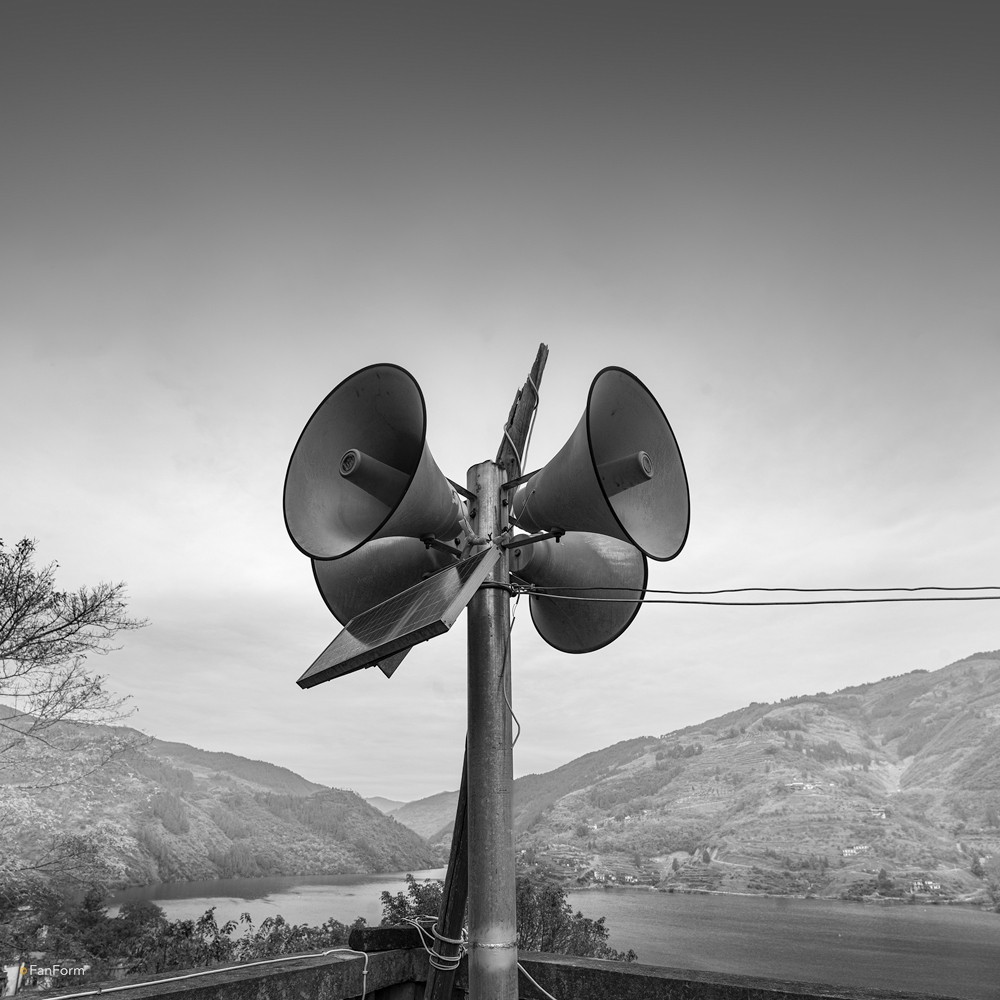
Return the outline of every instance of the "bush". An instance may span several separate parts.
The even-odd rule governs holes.
[[[319,927],[287,924],[280,916],[266,919],[255,930],[248,914],[218,926],[213,907],[196,920],[169,921],[160,907],[149,901],[124,902],[117,917],[108,917],[103,891],[91,890],[80,901],[37,884],[35,891],[6,902],[0,894],[0,950],[7,954],[25,954],[43,942],[48,956],[72,957],[92,966],[85,980],[102,982],[123,966],[127,974],[143,974],[216,965],[222,962],[240,962],[345,944],[351,928],[331,919]]]
[[[596,920],[585,917],[579,912],[573,914],[561,885],[543,877],[520,874],[516,876],[517,943],[518,949],[632,962],[637,958],[635,951],[621,952],[607,946],[608,931],[604,916]],[[407,890],[393,895],[385,891],[381,895],[383,910],[382,926],[392,926],[425,916],[437,917],[440,911],[444,885],[441,880],[432,880],[421,884],[410,874],[406,874]]]
[[[627,953],[612,949],[607,943],[608,933],[604,916],[595,920],[584,916],[579,912],[573,914],[562,887],[555,882],[520,875],[517,880],[517,944],[519,949],[630,962],[636,960],[637,954],[631,949]]]

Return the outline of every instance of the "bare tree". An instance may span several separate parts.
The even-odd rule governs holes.
[[[113,725],[128,716],[127,700],[106,690],[103,677],[88,670],[87,656],[110,653],[118,634],[145,626],[146,622],[127,615],[125,584],[100,584],[71,591],[58,590],[55,580],[56,563],[35,567],[35,540],[24,539],[9,547],[0,540],[0,909],[39,898],[45,886],[101,883],[111,872],[107,855],[108,831],[94,830],[79,835],[60,829],[47,808],[50,794],[40,798],[39,789],[72,790],[73,785],[148,740],[140,733]]]
[[[87,656],[110,653],[118,634],[145,626],[146,622],[127,615],[125,585],[104,583],[71,591],[58,590],[55,581],[56,562],[40,567],[34,566],[35,540],[24,538],[11,547],[0,541],[0,771],[8,782],[24,786],[35,786],[75,777],[101,766],[134,742],[125,734],[106,729],[98,733],[76,724],[110,726],[128,716],[127,699],[106,691],[103,677],[88,670]],[[71,757],[73,765],[68,771],[64,762]]]

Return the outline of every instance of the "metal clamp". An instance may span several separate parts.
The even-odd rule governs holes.
[[[526,482],[539,471],[537,469],[529,473],[507,481],[500,486],[501,491],[508,491],[516,488]]]
[[[561,529],[554,530],[540,533],[500,543],[501,549],[512,549],[536,543],[551,538],[555,538],[556,542],[565,534],[565,530]]]
[[[428,549],[432,547],[441,551],[446,552],[455,556],[461,558],[463,554],[463,550],[441,541],[432,535],[426,535],[420,539]]]

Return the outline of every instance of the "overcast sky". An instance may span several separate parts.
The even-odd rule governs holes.
[[[391,361],[412,372],[427,398],[429,448],[446,475],[463,482],[467,467],[494,456],[511,402],[542,341],[551,347],[528,466],[544,465],[578,423],[592,377],[607,364],[634,370],[661,402],[688,468],[692,514],[688,545],[674,562],[649,564],[651,588],[1000,586],[1000,245],[999,14],[995,3],[384,4],[7,0],[0,9],[0,538],[37,537],[40,561],[58,560],[61,585],[126,580],[133,612],[152,623],[94,666],[138,709],[131,723],[157,737],[273,761],[324,783],[404,800],[458,787],[466,722],[465,623],[413,651],[391,681],[371,669],[302,692],[294,682],[338,631],[282,521],[283,474],[300,429],[326,393],[360,366]],[[769,608],[648,605],[618,642],[586,657],[557,653],[538,638],[523,600],[513,630],[513,699],[521,728],[514,773],[542,771],[625,738],[669,732],[747,704],[861,683],[1000,647],[1000,603]]]

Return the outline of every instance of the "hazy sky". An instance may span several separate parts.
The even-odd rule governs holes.
[[[998,7],[992,3],[385,4],[381,3],[6,0],[0,8],[0,537],[37,537],[41,561],[58,560],[61,585],[127,580],[133,612],[152,622],[97,666],[139,709],[131,723],[155,736],[282,763],[319,782],[407,800],[458,786],[465,729],[465,617],[447,634],[415,649],[391,681],[372,669],[302,692],[294,682],[338,631],[282,523],[285,466],[302,426],[327,392],[360,366],[394,361],[416,376],[428,403],[428,444],[451,479],[495,454],[510,404],[542,341],[551,349],[528,466],[547,462],[580,420],[592,376],[611,363],[636,372],[655,394],[674,428],[688,471],[693,519],[686,548],[673,563],[651,563],[650,587],[685,589],[745,586],[855,587],[1000,585],[1000,169]],[[670,731],[747,704],[869,681],[1000,646],[1000,603],[764,608],[648,605],[618,642],[590,656],[560,655],[537,638],[523,600],[513,630],[513,704],[522,727],[514,773],[545,770],[624,738]]]

